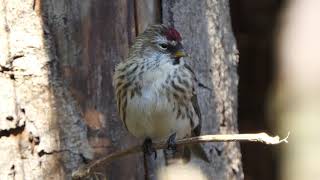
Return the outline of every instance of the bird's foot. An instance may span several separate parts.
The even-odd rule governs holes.
[[[167,146],[168,144],[167,149],[172,150],[176,150],[176,133],[173,133],[169,138],[167,141]]]
[[[153,144],[151,139],[150,138],[146,138],[143,144],[143,150],[144,154],[148,155],[152,155],[154,152],[154,159],[155,159],[157,158],[157,154],[156,149],[151,145]]]
[[[168,155],[173,157],[175,154],[177,149],[176,142],[176,133],[173,133],[169,138],[167,141],[167,149],[164,150],[165,155]]]

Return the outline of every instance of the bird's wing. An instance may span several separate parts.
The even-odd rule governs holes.
[[[197,98],[196,92],[194,90],[194,93],[191,99],[192,104],[195,112],[198,117],[199,121],[198,125],[195,126],[192,131],[191,134],[192,137],[196,136],[200,136],[201,132],[201,127],[202,121],[201,114]],[[201,145],[199,144],[192,144],[194,145],[189,145],[189,149],[192,151],[195,156],[205,161],[206,162],[210,163],[210,161],[205,151]]]
[[[199,106],[196,92],[193,86],[193,95],[191,99],[191,102],[195,112],[198,117],[199,121],[198,125],[195,126],[192,131],[191,136],[199,136],[201,132],[201,126],[202,122],[201,113]],[[199,82],[197,80],[195,74],[191,67],[188,65],[186,64],[184,65],[186,69],[188,69],[191,73],[194,79],[194,82],[197,83]]]
[[[202,121],[201,114],[197,98],[197,96],[194,92],[194,94],[191,99],[191,100],[194,110],[196,113],[198,117],[199,121],[198,125],[195,126],[192,131],[192,136],[199,136],[201,133],[201,127]]]
[[[198,125],[195,126],[192,131],[191,134],[192,137],[196,136],[200,136],[201,132],[201,127],[202,121],[201,114],[198,102],[196,92],[195,94],[195,90],[194,93],[191,99],[192,104],[195,112],[198,117],[199,121]],[[192,144],[194,145],[189,145],[188,147],[192,152],[195,156],[205,161],[206,162],[210,163],[210,161],[206,153],[203,148],[200,144]]]

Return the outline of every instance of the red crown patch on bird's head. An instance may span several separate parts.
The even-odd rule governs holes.
[[[165,33],[166,38],[171,41],[178,41],[178,42],[182,40],[180,33],[174,28],[168,28],[168,29]]]

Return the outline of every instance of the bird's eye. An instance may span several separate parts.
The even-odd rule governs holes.
[[[163,49],[167,49],[168,47],[168,45],[163,43],[163,44],[158,45]]]

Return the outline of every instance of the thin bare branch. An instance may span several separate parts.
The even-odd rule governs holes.
[[[269,144],[273,145],[283,143],[283,142],[288,143],[287,139],[288,139],[290,132],[284,139],[280,139],[280,137],[276,136],[272,137],[265,133],[259,133],[255,134],[236,134],[214,135],[205,135],[177,140],[177,146],[181,146],[189,144],[205,143],[210,142],[222,142],[243,141],[260,142],[265,144]],[[87,176],[93,173],[93,168],[110,163],[114,160],[125,156],[131,154],[142,152],[142,145],[136,145],[131,147],[118,151],[96,160],[87,165],[80,168],[74,172],[73,171],[72,178],[75,179],[79,179]],[[156,149],[164,149],[168,146],[164,141],[159,143],[154,143],[153,146]]]

